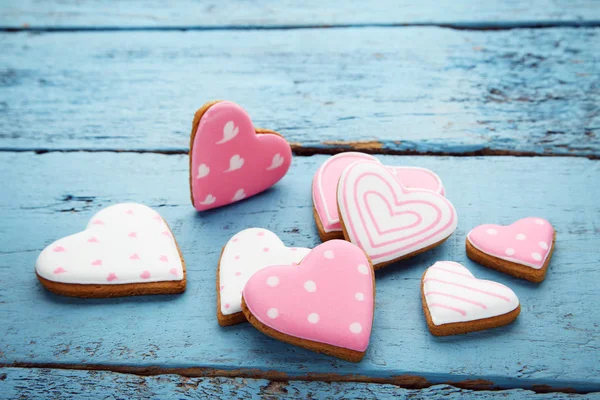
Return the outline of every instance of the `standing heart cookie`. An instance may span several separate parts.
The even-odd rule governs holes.
[[[358,363],[362,359],[369,343],[373,317],[375,289],[373,270],[368,259],[362,250],[349,242],[338,240],[331,240],[314,248],[298,265],[280,265],[268,267],[257,272],[248,280],[243,292],[242,310],[250,323],[260,331],[281,341]]]
[[[467,268],[458,263],[447,261],[440,261],[429,267],[423,275],[421,283],[422,301],[426,320],[431,333],[437,336],[442,336],[458,334],[483,330],[508,324],[516,319],[520,312],[520,306],[518,298],[511,289],[501,284],[492,281],[476,279]]]
[[[190,147],[190,181],[192,205],[200,211],[227,205],[255,195],[269,188],[281,179],[287,172],[291,163],[291,150],[287,141],[276,132],[255,128],[248,114],[237,104],[227,101],[217,101],[206,104],[196,112],[193,123]]]
[[[555,245],[555,229],[546,219],[530,217],[519,220],[508,226],[487,224],[476,227],[467,235],[466,248],[468,257],[485,266],[504,272],[513,276],[535,282],[540,282],[544,280]]]
[[[286,247],[276,234],[266,229],[256,228],[250,228],[242,231],[233,236],[224,247],[222,251],[217,274],[217,318],[220,325],[225,326],[246,322],[241,306],[242,291],[249,278],[259,270],[272,265],[297,264],[309,253],[311,249],[291,247]]]
[[[182,293],[186,286],[186,272],[184,263],[176,242],[167,224],[158,213],[145,205],[132,203],[122,203],[105,208],[92,217],[85,230],[58,240],[44,249],[39,256],[36,263],[36,274],[42,285],[52,292],[69,296],[92,298],[155,294]]]
[[[319,235],[322,241],[344,238],[339,218],[337,202],[337,190],[339,179],[345,168],[357,161],[367,161],[380,162],[374,157],[365,153],[353,152],[348,152],[335,155],[327,159],[319,168],[315,174],[312,184],[313,212]],[[445,192],[441,180],[435,173],[425,168],[413,167],[397,167],[387,166],[403,185],[410,188],[429,189],[443,196]]]
[[[397,261],[421,253],[442,243],[455,231],[457,224],[457,216],[453,205],[443,196],[432,191],[406,188],[398,180],[395,174],[379,163],[366,161],[354,163],[345,169],[340,178],[337,194],[340,219],[345,238],[363,249],[371,259],[375,270]]]

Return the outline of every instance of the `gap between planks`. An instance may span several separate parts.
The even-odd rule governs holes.
[[[9,33],[28,32],[39,33],[88,32],[161,31],[221,31],[280,30],[323,29],[372,28],[436,27],[458,30],[489,31],[494,30],[533,29],[595,27],[600,27],[600,20],[579,21],[575,20],[570,21],[551,20],[547,21],[521,21],[517,22],[505,21],[487,21],[479,22],[471,21],[454,23],[450,22],[433,23],[429,22],[418,23],[366,23],[310,24],[255,26],[251,25],[228,25],[206,26],[201,25],[195,26],[191,25],[173,26],[136,26],[132,27],[118,26],[32,26],[25,24],[19,27],[0,26],[0,32]]]
[[[439,156],[467,157],[488,156],[540,157],[578,157],[587,158],[591,160],[596,160],[600,159],[600,154],[587,155],[573,154],[542,153],[493,149],[485,148],[473,151],[455,152],[441,152],[429,151],[423,152],[412,150],[396,150],[384,148],[380,142],[374,141],[367,142],[352,142],[336,143],[340,146],[328,147],[312,147],[291,143],[292,152],[296,156],[332,155],[344,152],[356,151],[376,155]],[[78,152],[87,153],[126,153],[149,154],[176,155],[185,155],[189,153],[188,148],[156,149],[59,149],[36,148],[0,148],[0,152],[9,153],[22,153],[31,152],[39,155],[49,153],[74,153]]]
[[[305,381],[332,382],[342,382],[384,384],[394,385],[406,389],[423,389],[442,384],[450,385],[460,389],[465,389],[475,391],[498,391],[516,389],[530,390],[537,393],[576,393],[580,394],[595,393],[595,390],[579,392],[569,387],[554,387],[547,385],[533,385],[529,387],[499,387],[492,381],[484,379],[467,379],[455,381],[437,382],[429,382],[426,378],[413,375],[401,375],[388,378],[379,378],[360,375],[343,375],[332,373],[328,374],[322,373],[311,373],[304,375],[290,376],[283,372],[275,371],[264,371],[256,369],[244,369],[228,370],[202,367],[180,368],[167,368],[156,366],[130,366],[95,364],[28,363],[17,362],[0,364],[0,368],[56,369],[86,371],[104,371],[142,376],[177,375],[189,378],[235,378],[264,379],[274,382]]]

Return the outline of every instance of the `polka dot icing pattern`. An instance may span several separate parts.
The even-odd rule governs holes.
[[[397,259],[444,240],[453,233],[457,225],[457,216],[453,205],[444,197],[432,191],[406,188],[399,183],[395,175],[384,166],[371,162],[355,162],[342,173],[338,189],[338,202],[341,216],[344,222],[350,240],[366,251],[375,265]]]
[[[120,284],[183,280],[183,266],[176,243],[166,223],[158,213],[145,205],[132,203],[122,203],[105,208],[92,217],[85,230],[54,242],[42,251],[36,262],[36,272],[41,277],[54,282],[77,284]]]
[[[283,178],[289,168],[292,156],[289,144],[281,137],[276,134],[265,133],[257,134],[248,114],[237,104],[227,101],[221,101],[209,107],[201,117],[192,143],[191,154],[191,182],[193,202],[196,209],[205,210],[233,203],[254,195],[265,190]]]
[[[339,153],[331,157],[323,163],[315,174],[312,185],[313,199],[313,203],[325,232],[341,231],[337,203],[336,193],[339,179],[344,169],[356,161],[367,161],[380,162],[374,157],[367,154],[356,152]],[[388,167],[398,178],[404,186],[432,190],[444,196],[444,188],[440,179],[435,173],[425,168],[411,167]]]
[[[243,294],[248,310],[263,324],[287,335],[362,352],[367,348],[372,327],[374,299],[373,271],[363,251],[351,243],[340,240],[331,240],[313,249],[299,265],[285,265],[268,267],[254,274],[247,283]]]
[[[541,269],[545,263],[551,249],[554,237],[554,229],[548,221],[541,218],[530,217],[519,220],[508,226],[486,224],[474,228],[467,236],[468,240],[475,248],[492,256],[536,269]]]
[[[219,283],[220,309],[223,316],[241,312],[241,294],[248,279],[259,270],[272,265],[299,263],[311,250],[306,248],[292,248],[286,247],[276,234],[268,230],[260,228],[251,228],[239,232],[229,240],[223,251],[219,265]]]
[[[423,279],[423,292],[432,320],[435,325],[472,321],[506,314],[516,309],[519,305],[519,301],[515,293],[509,288],[501,284],[492,281],[476,279],[467,268],[458,263],[447,261],[441,261],[428,268]]]

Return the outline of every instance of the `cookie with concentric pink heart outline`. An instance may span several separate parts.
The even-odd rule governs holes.
[[[336,193],[340,177],[345,168],[357,161],[371,161],[379,163],[378,159],[368,154],[357,152],[347,152],[335,155],[327,159],[319,168],[315,174],[312,184],[313,212],[319,235],[322,241],[344,238],[339,216]],[[401,184],[407,187],[430,190],[441,195],[445,195],[445,189],[438,175],[426,168],[407,166],[386,166],[395,175]]]
[[[394,173],[379,163],[368,161],[357,161],[345,169],[340,178],[337,193],[338,207],[341,224],[345,238],[360,247],[370,258],[376,270],[403,259],[417,255],[441,244],[454,232],[457,226],[457,215],[452,203],[442,195],[429,190],[407,188],[400,183]]]

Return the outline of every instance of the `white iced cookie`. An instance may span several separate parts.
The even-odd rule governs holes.
[[[246,321],[241,306],[242,292],[246,283],[254,273],[269,266],[276,265],[285,265],[300,262],[311,250],[304,248],[287,247],[276,234],[266,229],[258,228],[250,228],[237,233],[227,242],[222,251],[217,274],[217,318],[220,325],[224,326],[236,324]]]
[[[448,261],[439,261],[427,269],[422,278],[422,299],[425,316],[430,330],[435,336],[442,336],[458,334],[482,330],[505,325],[515,320],[520,312],[520,305],[516,294],[509,288],[497,282],[475,278],[471,272],[459,263]]]
[[[123,203],[108,207],[100,211],[91,218],[85,230],[58,240],[44,249],[38,257],[35,268],[37,277],[45,288],[59,294],[80,297],[111,297],[135,295],[179,293],[185,291],[186,281],[185,266],[174,237],[167,224],[157,212],[145,205],[133,203]]]

